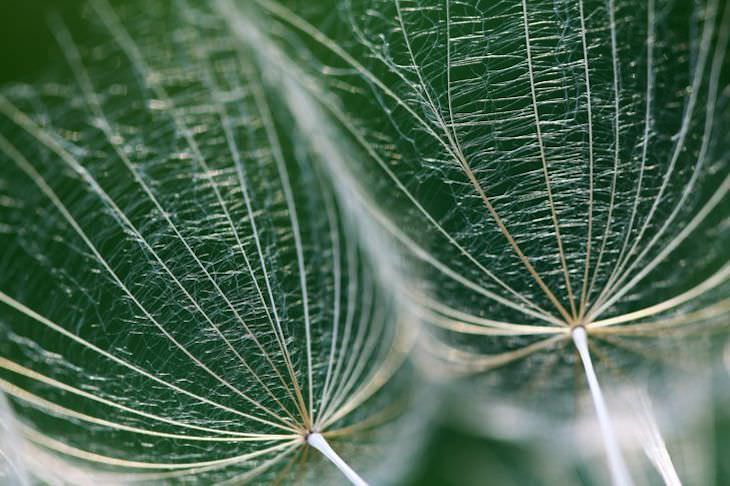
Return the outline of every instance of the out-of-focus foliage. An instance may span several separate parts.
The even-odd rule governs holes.
[[[410,486],[463,486],[488,484],[494,486],[529,485],[582,485],[605,484],[611,482],[604,468],[600,466],[602,452],[559,432],[551,436],[546,435],[519,440],[514,432],[515,422],[501,423],[499,435],[494,435],[495,427],[480,426],[474,423],[466,427],[453,419],[464,415],[457,402],[442,415],[452,419],[440,423],[419,464],[406,484]],[[716,379],[708,384],[712,389],[710,398],[715,404],[698,411],[692,419],[666,438],[672,459],[677,464],[682,484],[725,485],[730,481],[730,465],[726,459],[726,451],[730,438],[730,416],[728,402],[730,395],[730,368],[717,370]],[[626,458],[631,462],[636,484],[667,484],[652,466],[642,450],[635,450]],[[579,426],[570,431],[574,435],[580,435]],[[486,430],[493,432],[491,436],[485,435]]]

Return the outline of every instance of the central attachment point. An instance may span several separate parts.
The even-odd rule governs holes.
[[[587,348],[587,333],[586,328],[582,325],[577,325],[571,329],[571,335],[576,345],[579,349],[583,347]]]

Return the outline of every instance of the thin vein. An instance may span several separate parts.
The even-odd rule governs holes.
[[[313,402],[313,377],[312,354],[311,321],[309,310],[309,305],[306,270],[305,265],[302,240],[296,206],[281,146],[266,97],[255,80],[252,84],[255,100],[262,118],[263,124],[272,149],[273,156],[278,170],[287,207],[294,240],[302,299],[302,306],[304,314],[308,387],[308,406],[305,418],[305,427],[310,428],[312,424]]]
[[[402,107],[437,141],[458,161],[458,157],[452,152],[452,148],[440,137],[433,131],[432,127],[403,100],[361,64],[334,42],[307,22],[284,7],[267,0],[254,0],[268,11],[308,35],[352,66],[365,78],[371,82]],[[563,306],[545,284],[532,265],[519,248],[517,244],[494,210],[489,200],[471,171],[466,174],[479,193],[500,229],[529,271],[540,287],[546,294],[551,302],[567,321],[569,317]]]
[[[724,299],[714,304],[686,314],[679,314],[667,318],[633,324],[611,325],[598,326],[594,327],[592,333],[598,335],[613,334],[625,336],[635,335],[663,337],[667,335],[667,330],[674,329],[681,326],[698,325],[702,325],[702,332],[706,333],[708,329],[705,321],[726,315],[730,310],[730,299]],[[727,328],[730,321],[724,319],[718,322],[720,328]]]
[[[369,329],[376,321],[376,317],[373,316],[373,308],[375,300],[375,290],[372,282],[367,279],[369,275],[363,274],[361,278],[363,279],[363,286],[360,299],[361,305],[357,329],[351,348],[352,352],[348,353],[348,358],[338,384],[332,393],[333,397],[328,407],[323,411],[322,416],[327,417],[332,409],[337,409],[342,397],[346,394],[345,390],[347,389],[352,375],[361,356],[365,355],[365,344]]]
[[[251,470],[243,474],[235,476],[218,484],[221,486],[232,484],[234,485],[247,484],[253,479],[261,475],[268,469],[283,459],[297,449],[301,448],[302,442],[298,441],[291,444],[280,453],[276,455],[272,458],[263,462]]]
[[[490,214],[497,224],[500,230],[507,239],[510,245],[532,276],[561,314],[569,320],[568,314],[553,293],[547,286],[524,254],[492,204],[481,184],[477,179],[460,146],[457,141],[453,139],[440,111],[433,101],[427,86],[422,78],[421,71],[416,61],[402,14],[399,0],[395,0],[398,18],[410,59],[432,112],[437,119],[447,139],[451,154],[465,173],[468,179],[483,201]],[[558,243],[563,257],[562,244],[560,240],[559,231],[557,231]],[[552,196],[548,184],[548,191],[552,205]],[[568,290],[572,299],[572,291],[569,285]],[[567,278],[567,267],[563,267],[566,271]],[[575,308],[572,312],[575,316]],[[570,305],[574,306],[573,300]]]
[[[408,293],[410,299],[417,305],[414,312],[428,321],[455,331],[472,334],[489,333],[508,335],[514,335],[549,334],[565,332],[565,327],[547,326],[539,326],[532,324],[522,324],[489,319],[473,315],[453,308],[416,291]]]
[[[95,463],[118,467],[141,469],[165,469],[170,470],[217,466],[226,466],[247,461],[273,451],[289,447],[294,443],[299,443],[300,439],[283,443],[266,449],[254,452],[216,460],[182,463],[160,463],[141,461],[131,461],[89,452],[63,443],[33,429],[21,424],[24,436],[37,444],[47,448],[76,458]]]
[[[715,117],[711,115],[717,94],[717,82],[720,73],[721,61],[724,56],[726,43],[718,43],[713,57],[710,87],[710,93],[708,99],[702,145],[693,173],[685,187],[677,204],[660,229],[628,267],[624,269],[631,256],[636,250],[657,210],[683,148],[694,112],[709,55],[710,45],[715,29],[715,21],[717,2],[713,2],[704,27],[699,56],[695,70],[691,90],[674,150],[671,156],[668,168],[657,195],[654,200],[644,223],[637,237],[623,262],[619,263],[618,277],[613,283],[608,282],[599,296],[596,307],[605,308],[604,300],[616,301],[610,295],[615,293],[615,288],[626,279],[634,268],[647,254],[673,221],[693,188],[696,180],[699,175],[709,143],[709,133],[712,129]],[[727,24],[728,17],[727,12],[722,24]],[[727,28],[721,36],[727,39]],[[628,289],[619,292],[623,295]],[[647,274],[642,270],[641,274]]]
[[[329,356],[327,362],[327,368],[325,374],[325,379],[320,400],[320,414],[327,401],[334,365],[336,358],[337,344],[339,333],[342,282],[341,253],[338,221],[334,209],[334,202],[330,193],[326,191],[322,191],[330,230],[329,235],[332,246],[332,257],[333,271],[332,276],[334,283],[332,318],[332,332]],[[319,422],[319,417],[314,420],[315,423]]]
[[[365,334],[367,338],[361,346],[361,351],[354,367],[342,390],[339,400],[335,399],[333,409],[337,411],[336,414],[342,414],[345,400],[350,401],[359,394],[364,382],[363,377],[364,373],[368,370],[368,362],[371,361],[365,357],[375,356],[378,345],[384,341],[382,337],[387,329],[386,324],[386,317],[384,309],[379,306],[374,311],[373,316],[361,320],[360,326],[368,330]],[[386,361],[378,359],[374,361],[380,364],[373,370],[379,370],[387,366]],[[376,323],[377,327],[372,323]],[[378,371],[371,371],[374,373]]]
[[[593,123],[592,102],[587,41],[587,36],[583,0],[578,1],[581,29],[581,41],[583,53],[583,64],[586,89],[587,117],[588,124],[589,184],[588,221],[587,226],[586,249],[586,254],[584,268],[583,283],[581,291],[578,321],[582,319],[585,310],[590,269],[590,262],[592,246],[593,215],[594,203],[594,156]],[[614,168],[614,178],[616,171]]]
[[[186,355],[192,362],[229,389],[250,403],[278,418],[278,416],[231,384],[209,368],[168,332],[150,313],[140,302],[124,283],[91,241],[75,219],[55,193],[31,164],[0,134],[0,148],[10,156],[51,201],[109,274],[117,285],[156,327],[162,332],[164,336]],[[54,140],[46,138],[46,134],[38,132],[39,140],[45,143],[73,168],[93,187],[96,193],[100,196],[115,210],[126,226],[134,231],[139,239],[153,255],[157,255],[113,201],[107,200],[108,196],[89,174],[61,147],[56,144]],[[4,96],[0,95],[0,111],[33,133],[33,127],[37,130],[37,126],[11,105]],[[276,423],[252,415],[244,414],[247,418],[288,430],[289,426]],[[210,324],[219,335],[221,331],[210,321]],[[157,260],[165,269],[166,267],[162,260]],[[222,338],[230,347],[230,343],[223,337]],[[197,303],[190,297],[192,303]],[[171,273],[173,279],[177,280]]]
[[[362,299],[362,293],[358,284],[360,280],[360,272],[355,245],[346,240],[346,251],[345,255],[347,262],[348,287],[347,292],[347,306],[345,312],[345,323],[340,345],[340,356],[334,368],[333,377],[330,383],[330,388],[335,384],[340,382],[340,376],[343,370],[343,363],[350,361],[354,353],[348,352],[352,349],[349,345],[351,337],[358,302],[367,299]],[[322,417],[329,408],[333,393],[329,388],[327,395],[320,405],[320,417],[317,423],[321,423]],[[368,292],[367,288],[363,291]]]
[[[455,248],[481,271],[503,288],[522,302],[538,312],[534,315],[548,321],[555,322],[555,318],[524,295],[507,284],[482,264],[447,232],[422,205],[395,174],[385,161],[365,139],[353,124],[338,107],[316,90],[308,90],[311,94],[324,105],[378,164],[399,189],[438,232],[444,236],[451,245]],[[494,299],[505,305],[520,311],[524,310],[523,306],[509,301]],[[484,292],[490,292],[484,288]]]
[[[652,116],[655,79],[654,62],[654,51],[656,40],[655,0],[647,0],[647,32],[646,51],[647,55],[646,78],[644,128],[641,144],[641,160],[634,198],[628,224],[626,228],[624,241],[616,261],[620,263],[623,259],[629,243],[631,234],[638,210],[648,155],[648,148],[652,133]],[[613,266],[606,285],[610,285],[614,280],[621,264]],[[597,270],[592,279],[588,295],[592,295],[598,274]]]
[[[47,400],[5,380],[0,379],[0,389],[8,395],[32,405],[50,414],[83,421],[88,423],[118,430],[122,430],[138,434],[180,440],[211,442],[250,442],[280,440],[297,438],[297,434],[284,435],[280,434],[247,434],[243,436],[206,436],[175,434],[162,432],[151,429],[145,429],[103,419],[76,411]],[[6,370],[45,384],[72,394],[86,398],[119,410],[178,427],[193,428],[212,433],[221,434],[220,430],[199,426],[195,426],[119,404],[110,400],[102,398],[36,372],[0,356],[0,367]]]
[[[358,408],[380,390],[387,383],[388,383],[397,370],[402,366],[406,359],[410,348],[414,340],[402,334],[403,327],[401,326],[398,333],[395,337],[389,352],[379,367],[372,371],[370,377],[355,391],[350,395],[348,401],[339,406],[334,413],[323,422],[323,426],[329,426],[341,420]]]
[[[555,232],[558,249],[567,292],[572,314],[572,318],[565,313],[564,317],[570,325],[577,318],[574,298],[562,242],[556,210],[553,198],[547,161],[540,122],[532,57],[532,48],[530,39],[527,6],[526,0],[522,0],[522,5],[524,29],[526,44],[526,53],[530,88],[536,132],[542,166],[551,214],[551,217]]]
[[[584,286],[581,300],[580,315],[580,320],[582,320],[588,307],[587,300],[593,287],[597,275],[598,275],[608,239],[609,232],[612,224],[613,212],[615,207],[616,187],[618,172],[618,167],[620,152],[620,95],[618,81],[619,64],[616,31],[615,4],[614,0],[609,0],[609,20],[611,36],[611,44],[614,100],[614,115],[615,119],[613,123],[614,133],[614,159],[612,179],[610,191],[609,206],[606,223],[591,284],[589,290],[585,285],[588,280],[588,270],[584,277]],[[648,130],[648,118],[644,129]],[[649,0],[650,4],[654,0]],[[644,136],[649,136],[646,132]],[[654,8],[650,5],[650,9]]]
[[[235,238],[239,249],[243,250],[243,246],[230,214],[224,202],[217,185],[213,181],[211,173],[195,139],[186,125],[181,121],[171,100],[164,89],[156,82],[151,82],[153,77],[148,75],[150,71],[147,67],[143,57],[133,40],[124,29],[112,8],[105,0],[95,0],[92,5],[102,21],[112,33],[137,70],[143,77],[146,85],[150,86],[157,96],[169,104],[171,116],[176,126],[181,132],[195,155],[197,160],[210,184]],[[262,345],[256,334],[252,332],[235,307],[186,241],[179,233],[165,212],[162,210],[162,214],[179,237],[188,252],[194,259],[226,304],[231,310],[280,380],[286,385],[270,355]],[[273,398],[278,402],[278,398],[260,378],[257,374],[252,371],[252,375]],[[250,370],[249,366],[236,350],[229,345],[230,349],[242,362],[246,368]],[[155,201],[157,201],[148,189],[144,191]],[[144,181],[139,176],[138,181]]]
[[[720,187],[689,223],[683,229],[656,257],[643,267],[641,271],[610,298],[600,307],[597,308],[587,317],[593,320],[617,301],[627,292],[637,284],[687,238],[704,220],[708,215],[724,198],[730,190],[730,174],[724,180]]]
[[[495,354],[485,355],[470,353],[433,339],[426,340],[425,345],[437,358],[457,367],[461,371],[467,373],[478,373],[495,369],[525,358],[550,347],[557,343],[566,339],[567,334],[561,334],[546,338],[516,349]]]
[[[80,86],[86,102],[91,111],[95,115],[106,138],[126,167],[151,201],[155,205],[156,209],[196,261],[212,282],[212,277],[206,270],[197,256],[152,191],[132,163],[117,141],[122,140],[121,135],[113,129],[102,108],[101,103],[93,89],[92,83],[82,62],[80,54],[67,29],[59,17],[53,17],[57,39]],[[244,365],[256,380],[289,417],[293,419],[286,408],[280,402],[278,398],[250,367],[245,361]],[[234,350],[235,354],[243,361],[242,357]],[[223,295],[222,290],[216,286],[219,293]],[[247,333],[252,334],[245,324]],[[248,261],[244,252],[244,258]]]
[[[452,56],[451,49],[451,27],[450,0],[445,0],[446,30],[446,70],[447,82],[446,87],[447,101],[449,113],[450,126],[454,140],[459,148],[460,145],[456,129],[453,106],[451,72],[452,64],[451,60]]]
[[[218,403],[207,398],[200,396],[158,377],[143,369],[113,354],[108,352],[70,332],[58,324],[39,314],[25,305],[0,291],[0,302],[12,308],[39,323],[110,360],[124,367],[175,391],[194,399],[230,413],[247,418],[247,414]],[[209,432],[239,436],[246,436],[250,434],[240,432],[224,430],[210,429],[186,423],[185,427]]]
[[[208,63],[207,68],[203,70],[206,84],[213,97],[216,111],[221,121],[229,151],[233,159],[247,212],[256,244],[264,277],[268,286],[268,273],[260,247],[258,231],[248,192],[245,173],[238,146],[234,136],[231,121],[226,108],[215,97],[216,87],[215,82],[209,74],[209,69],[213,70],[205,51],[204,62]],[[269,291],[272,310],[276,319],[276,324],[272,318],[269,308],[244,247],[237,238],[246,266],[259,298],[276,337],[278,345],[284,359],[292,384],[297,380],[294,372],[290,353],[287,346],[274,301],[273,292]],[[303,419],[307,415],[300,409],[299,404],[288,385],[275,367],[275,372],[298,411]],[[275,398],[283,410],[291,417],[287,409]]]
[[[705,293],[727,282],[730,277],[730,264],[725,264],[721,269],[699,284],[684,292],[673,297],[639,310],[604,319],[591,322],[588,326],[597,328],[611,326],[644,318],[669,310],[691,301],[699,297]]]
[[[268,268],[266,263],[259,230],[255,218],[248,186],[246,172],[243,164],[240,159],[234,137],[231,132],[231,128],[226,120],[224,127],[226,135],[233,144],[232,152],[234,155],[239,182],[242,188],[244,200],[252,227],[252,231],[259,261],[261,267],[268,296],[271,303],[271,307],[276,325],[276,333],[280,342],[290,378],[292,381],[297,397],[295,401],[300,412],[304,411],[303,416],[306,416],[306,412],[300,390],[301,390],[294,368],[290,352],[287,345],[281,321],[276,304]],[[249,81],[254,80],[250,76]],[[248,72],[244,68],[244,73]]]

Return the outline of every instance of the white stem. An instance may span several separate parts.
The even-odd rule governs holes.
[[[612,483],[616,486],[629,486],[633,484],[614,433],[614,429],[609,415],[605,400],[598,381],[592,362],[589,350],[586,329],[582,326],[578,326],[572,330],[572,337],[582,361],[598,419],[612,477]]]
[[[681,486],[682,484],[673,463],[665,442],[662,436],[652,410],[651,402],[648,395],[642,390],[636,390],[636,397],[633,401],[637,403],[634,411],[637,417],[637,434],[646,454],[661,476],[666,486]]]
[[[367,483],[341,458],[331,447],[324,437],[324,436],[319,433],[312,433],[307,436],[307,443],[318,450],[338,468],[350,481],[354,486],[367,486]]]

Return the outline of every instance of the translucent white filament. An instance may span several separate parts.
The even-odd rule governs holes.
[[[612,477],[613,484],[617,486],[629,486],[633,484],[616,438],[604,397],[595,372],[589,350],[586,329],[582,326],[573,328],[572,337],[582,361],[598,419]]]
[[[307,436],[307,443],[318,450],[338,468],[351,482],[354,486],[367,486],[367,483],[341,458],[331,447],[324,437],[319,433],[312,433]]]

